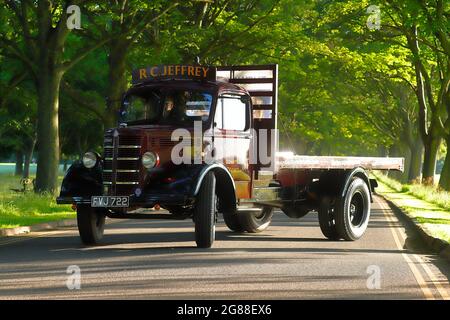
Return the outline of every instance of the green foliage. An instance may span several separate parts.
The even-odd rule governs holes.
[[[0,228],[9,228],[21,226],[28,226],[33,224],[46,222],[70,218],[75,218],[75,212],[67,205],[62,206],[56,204],[54,196],[49,194],[36,194],[32,192],[22,193],[18,193],[11,190],[11,188],[20,189],[19,178],[6,174],[0,174]]]
[[[86,1],[82,6],[82,30],[74,30],[69,34],[64,47],[63,59],[68,61],[83,48],[107,39],[104,45],[88,55],[65,74],[60,97],[60,139],[63,158],[74,158],[87,149],[101,149],[103,129],[118,107],[109,108],[105,100],[124,79],[129,82],[132,69],[139,66],[169,63],[192,63],[197,55],[203,64],[219,65],[279,63],[279,125],[282,149],[289,149],[298,153],[316,155],[383,155],[395,147],[407,156],[404,146],[417,141],[419,133],[418,104],[413,88],[415,80],[414,60],[404,31],[419,25],[421,46],[420,58],[431,77],[432,95],[436,101],[440,87],[439,75],[448,74],[448,54],[444,50],[442,39],[436,36],[441,31],[448,32],[448,4],[444,9],[443,19],[429,19],[429,15],[436,16],[438,10],[431,2],[415,1],[362,1],[282,0],[146,1],[124,1],[101,3]],[[27,75],[25,82],[18,85],[0,111],[0,148],[5,153],[10,153],[23,137],[35,131],[36,91]],[[4,92],[13,77],[26,69],[21,61],[13,58],[4,50],[5,44],[0,43],[0,92]],[[14,37],[20,49],[26,45],[25,40],[14,33],[21,28],[18,20],[10,19],[12,12],[7,6],[0,9],[0,22],[4,27],[2,34],[9,38]],[[381,30],[369,30],[365,24],[368,17],[366,10],[370,4],[381,5]],[[125,66],[124,76],[111,74],[115,66],[111,57],[122,49]],[[56,1],[55,22],[61,13],[61,2]],[[36,32],[36,20],[30,11],[32,34]],[[448,112],[440,110],[443,122]]]

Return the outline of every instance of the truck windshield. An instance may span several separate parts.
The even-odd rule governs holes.
[[[137,124],[158,124],[181,125],[192,125],[194,121],[206,121],[209,117],[212,100],[212,96],[210,93],[196,90],[174,89],[147,89],[129,95],[125,98],[121,113],[121,121],[130,125]]]

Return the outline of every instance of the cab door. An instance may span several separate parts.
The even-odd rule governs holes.
[[[215,111],[213,133],[214,131],[214,143],[215,157],[216,161],[223,163],[229,170],[234,180],[236,188],[236,194],[238,199],[247,199],[251,197],[251,183],[252,177],[249,165],[249,160],[250,144],[252,139],[251,122],[250,97],[245,95],[237,94],[227,94],[219,95]]]

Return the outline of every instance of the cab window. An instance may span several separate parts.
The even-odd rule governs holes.
[[[194,90],[160,88],[148,89],[144,87],[140,90],[137,90],[125,98],[120,114],[121,120],[129,125],[140,124],[158,124],[181,125],[191,126],[196,121],[208,121],[212,101],[212,97],[211,93],[202,91]]]
[[[220,96],[218,100],[215,115],[215,119],[214,121],[217,128],[225,130],[235,130],[242,131],[246,130],[249,126],[249,116],[248,101],[245,96],[234,96],[229,95],[225,96]]]

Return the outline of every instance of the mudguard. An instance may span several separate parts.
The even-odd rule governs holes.
[[[198,193],[204,178],[209,171],[213,170],[220,186],[218,186],[219,190],[222,188],[222,184],[227,185],[229,190],[235,190],[235,186],[234,181],[229,171],[223,164],[217,163],[212,164],[186,165],[177,166],[170,171],[170,174],[164,173],[160,176],[155,176],[153,182],[148,185],[144,190],[144,193],[148,192],[153,193],[153,192],[174,193],[182,193],[189,197],[195,197]]]
[[[197,195],[204,178],[208,172],[212,170],[218,175],[222,178],[226,180],[230,180],[228,182],[232,184],[233,190],[235,190],[235,186],[234,181],[231,174],[225,166],[219,163],[213,163],[215,164],[206,165],[202,168],[197,177],[197,180],[195,186],[193,190],[193,195]]]
[[[349,185],[354,177],[358,177],[364,180],[367,184],[369,189],[370,197],[371,201],[373,201],[372,196],[372,192],[374,187],[377,185],[370,181],[366,172],[362,167],[358,167],[350,170],[333,170],[325,171],[321,176],[317,184],[312,184],[310,188],[311,190],[323,195],[328,195],[344,197]]]
[[[83,165],[81,161],[75,161],[69,168],[64,177],[62,182],[60,194],[60,198],[73,197],[89,197],[93,195],[103,195],[102,184],[103,184],[102,177],[102,170],[100,162],[93,169],[88,169]]]
[[[371,182],[366,172],[363,168],[359,167],[352,170],[348,171],[345,177],[344,183],[341,185],[340,196],[344,197],[349,185],[350,185],[351,181],[354,177],[358,177],[364,180],[368,186],[370,197],[371,202],[373,202],[372,193],[373,187],[371,186]]]

